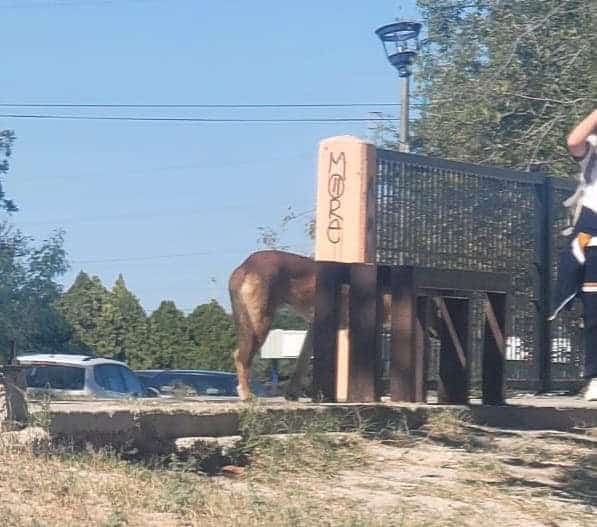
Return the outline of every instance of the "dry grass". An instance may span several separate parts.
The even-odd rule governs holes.
[[[340,498],[331,503],[319,490],[313,491],[305,474],[287,474],[285,479],[281,471],[272,472],[269,460],[264,468],[251,468],[245,478],[234,480],[208,477],[200,474],[173,470],[151,470],[141,465],[124,462],[107,453],[68,455],[34,456],[26,453],[4,452],[0,475],[0,524],[17,527],[46,526],[98,526],[107,527],[136,526],[238,526],[256,527],[264,525],[285,526],[303,525],[308,526],[331,525],[377,526],[394,524],[385,522],[385,514],[376,519],[369,518],[361,511],[354,511],[352,500]],[[311,460],[325,457],[322,451],[317,458],[309,456]],[[308,471],[314,469],[307,464]]]
[[[567,440],[566,436],[546,439],[536,435],[482,429],[463,420],[462,415],[446,413],[432,419],[420,431],[410,432],[398,425],[384,431],[383,437],[371,438],[367,422],[359,432],[339,442],[327,433],[339,425],[327,418],[312,417],[308,423],[294,421],[290,413],[287,419],[274,420],[258,407],[248,407],[242,419],[244,442],[235,454],[238,463],[246,463],[244,477],[209,477],[195,471],[196,463],[181,461],[152,463],[128,462],[111,452],[55,452],[41,456],[4,447],[0,452],[0,525],[11,527],[97,526],[106,527],[241,526],[245,527],[270,526],[438,527],[475,525],[574,527],[593,525],[597,498],[597,459],[591,446]],[[263,435],[306,428],[306,432],[287,441],[274,440]]]

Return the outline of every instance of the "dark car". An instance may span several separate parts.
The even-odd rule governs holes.
[[[163,393],[179,393],[183,395],[222,396],[237,396],[237,374],[230,372],[199,370],[189,370],[169,369],[167,370],[139,370],[135,372],[141,380],[145,386],[160,390]],[[251,381],[251,386],[256,395],[262,395],[264,391],[263,387],[257,383]]]

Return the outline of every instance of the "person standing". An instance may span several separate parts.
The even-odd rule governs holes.
[[[568,137],[567,144],[569,152],[580,164],[581,169],[579,185],[575,194],[564,204],[574,208],[573,223],[570,233],[570,245],[561,253],[556,292],[556,309],[550,318],[551,320],[579,294],[582,298],[583,308],[585,351],[584,377],[588,379],[585,395],[586,400],[597,401],[597,108],[573,128]]]

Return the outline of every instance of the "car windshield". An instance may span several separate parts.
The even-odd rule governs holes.
[[[164,373],[152,380],[152,385],[160,388],[167,386],[174,388],[180,388],[187,387],[199,395],[216,395],[235,396],[236,392],[234,376],[227,376],[203,374],[188,374]]]
[[[80,367],[59,365],[34,365],[26,368],[26,383],[28,388],[46,388],[66,390],[82,390],[84,387],[84,369]]]
[[[140,381],[132,371],[125,367],[117,364],[102,364],[94,367],[94,378],[96,383],[105,390],[120,393],[128,393],[136,395],[142,395],[144,390]]]

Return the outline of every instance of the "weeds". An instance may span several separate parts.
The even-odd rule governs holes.
[[[127,462],[114,450],[76,452],[67,448],[40,455],[19,451],[2,451],[3,462],[0,467],[0,525],[10,527],[66,527],[84,525],[92,527],[176,527],[180,525],[214,527],[258,526],[289,527],[341,526],[346,527],[434,527],[478,525],[498,512],[506,525],[546,524],[591,525],[595,456],[587,446],[527,435],[495,434],[470,424],[465,413],[457,412],[434,414],[420,430],[409,430],[405,417],[397,413],[392,420],[376,411],[355,411],[354,415],[337,417],[311,409],[294,412],[273,412],[255,403],[244,408],[240,423],[242,439],[238,448],[227,452],[228,460],[245,466],[245,476],[209,477],[199,473],[201,450],[184,460],[173,456],[148,462]]]
[[[339,428],[339,419],[326,413],[310,412],[306,413],[294,412],[272,414],[265,411],[256,402],[242,411],[240,422],[242,441],[235,455],[237,459],[249,464],[252,477],[259,479],[269,479],[291,474],[296,475],[316,474],[330,476],[341,470],[367,463],[366,455],[356,436],[350,439],[344,436],[344,441],[335,433]]]
[[[46,393],[41,395],[37,402],[39,405],[39,411],[29,414],[29,426],[39,427],[46,431],[49,431],[52,421],[51,407],[52,397],[50,394]]]
[[[129,523],[128,518],[121,508],[120,504],[114,504],[112,509],[105,521],[102,527],[128,527]]]
[[[159,503],[159,509],[166,512],[173,512],[181,515],[185,515],[194,507],[202,507],[203,501],[201,494],[197,490],[197,483],[196,479],[184,473],[179,473],[168,478],[162,488]]]

